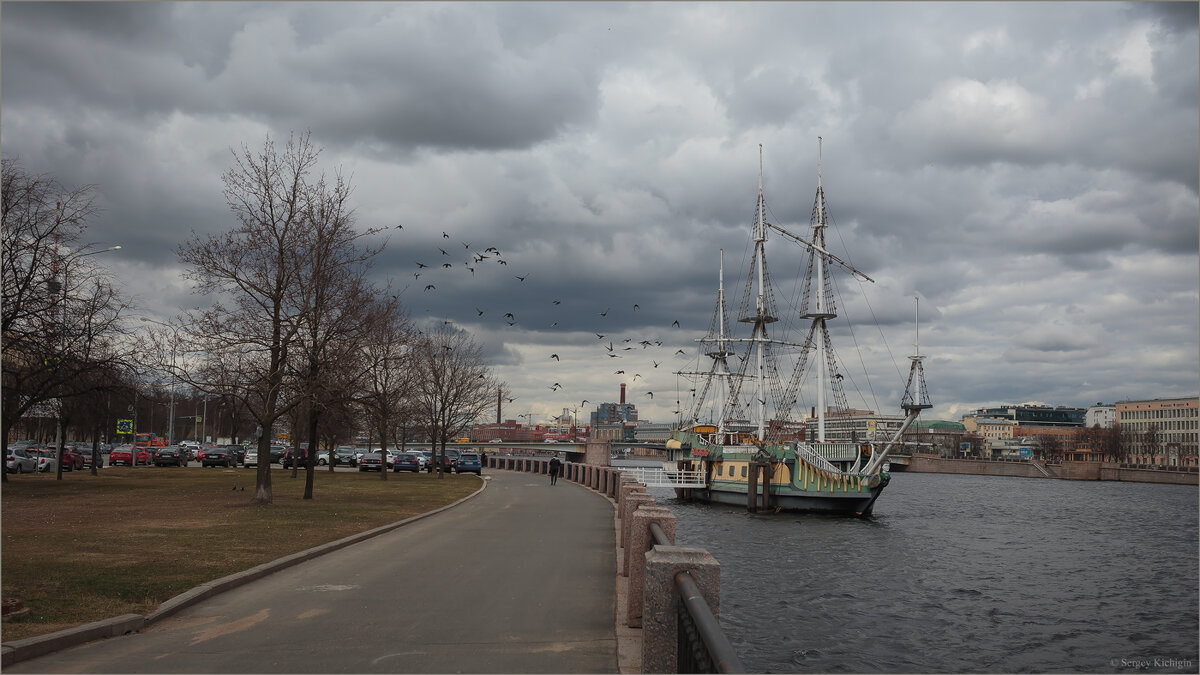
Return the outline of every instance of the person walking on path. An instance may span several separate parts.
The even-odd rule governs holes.
[[[556,485],[557,478],[561,470],[561,464],[556,453],[549,462],[550,485]]]

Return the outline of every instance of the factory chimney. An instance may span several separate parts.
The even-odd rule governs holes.
[[[626,384],[622,383],[620,386],[620,397],[619,401],[623,406],[626,402]]]

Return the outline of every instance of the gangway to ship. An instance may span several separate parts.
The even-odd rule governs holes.
[[[700,470],[670,470],[661,468],[643,467],[631,467],[622,469],[624,473],[628,473],[640,483],[648,487],[687,488],[707,488],[704,478],[704,472]]]

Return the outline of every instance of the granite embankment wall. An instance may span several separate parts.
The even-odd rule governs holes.
[[[1188,472],[1124,468],[1115,463],[1101,462],[1071,462],[1047,466],[1027,461],[1000,461],[976,459],[958,459],[913,455],[906,470],[913,472],[959,474],[1026,477],[1033,478],[1057,478],[1071,480],[1088,480],[1144,482],[1192,485],[1200,485],[1200,474]]]

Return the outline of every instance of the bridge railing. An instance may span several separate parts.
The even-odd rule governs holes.
[[[719,624],[720,565],[704,548],[674,546],[675,516],[665,507],[657,505],[655,498],[623,468],[566,462],[562,465],[563,479],[578,483],[604,494],[615,502],[619,523],[617,535],[620,556],[618,586],[626,589],[624,607],[618,606],[618,619],[630,628],[640,629],[642,640],[640,671],[644,673],[739,673],[746,672]],[[510,457],[488,455],[485,467],[542,474],[548,473],[549,457]]]

